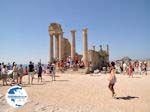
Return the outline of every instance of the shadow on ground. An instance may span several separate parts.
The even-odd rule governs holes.
[[[68,80],[57,80],[55,81],[66,82],[70,80]]]
[[[134,76],[133,78],[142,78],[140,77]]]
[[[120,100],[130,100],[139,98],[140,97],[131,96],[128,96],[124,97],[115,97],[115,99]]]

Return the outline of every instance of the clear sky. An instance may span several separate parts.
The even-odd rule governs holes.
[[[92,48],[93,45],[96,45],[96,49],[99,50],[99,45],[102,44],[105,48],[108,43],[110,47],[110,59],[112,60],[120,58],[123,56],[128,56],[132,58],[150,58],[150,0],[0,0],[0,61],[9,62],[15,61],[18,63],[28,63],[28,61],[32,60],[36,63],[40,59],[42,59],[42,62],[47,63],[48,59],[49,51],[49,42],[48,25],[53,22],[57,22],[61,24],[64,32],[64,36],[71,40],[71,35],[70,30],[73,29],[77,30],[76,37],[76,48],[77,52],[82,53],[82,29],[86,27],[88,28],[88,38],[89,48]]]

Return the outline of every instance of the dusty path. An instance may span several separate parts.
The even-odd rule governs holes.
[[[72,74],[56,74],[58,75],[57,80],[58,81],[52,82],[50,77],[48,76],[44,76],[44,80],[42,84],[38,84],[36,78],[34,84],[35,85],[27,85],[27,78],[25,75],[24,80],[24,87],[23,87],[27,92],[29,97],[28,102],[25,106],[20,109],[17,110],[12,108],[6,103],[5,98],[5,94],[9,86],[4,86],[3,88],[0,84],[0,112],[150,112],[150,75],[146,76],[143,76],[137,75],[133,78],[128,78],[128,76],[118,75],[117,76],[117,82],[115,86],[116,91],[118,99],[113,99],[110,92],[107,87],[108,85],[107,76],[105,75],[92,76],[88,75]],[[1,85],[1,80],[0,83]]]

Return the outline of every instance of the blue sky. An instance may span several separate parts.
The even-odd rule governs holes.
[[[99,50],[99,45],[102,44],[105,48],[108,43],[110,47],[110,59],[112,60],[120,58],[124,56],[129,56],[129,57],[138,59],[145,58],[150,58],[150,1],[148,0],[0,0],[0,61],[9,62],[15,61],[18,63],[28,63],[28,61],[32,60],[36,63],[40,59],[42,59],[42,62],[47,63],[48,59],[49,49],[49,44],[48,25],[53,22],[57,22],[61,24],[64,32],[64,36],[71,40],[71,35],[70,30],[75,29],[76,31],[76,48],[77,52],[82,53],[82,29],[86,27],[88,28],[88,36],[89,50],[94,45],[96,45],[96,49]]]

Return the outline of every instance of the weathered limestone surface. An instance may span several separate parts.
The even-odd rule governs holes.
[[[100,57],[99,52],[93,50],[89,50],[88,53],[88,58],[89,62],[91,62],[94,68],[97,68],[100,64]]]
[[[55,39],[55,58],[56,60],[59,56],[59,35],[57,35]]]
[[[49,59],[51,63],[51,61],[52,61],[54,57],[53,54],[53,35],[50,35],[50,55],[49,53],[50,57]]]
[[[87,66],[88,68],[88,45],[87,34],[87,30],[88,32],[87,28],[86,28],[82,30],[83,36],[83,60],[86,68]]]
[[[64,53],[63,51],[63,59],[65,59],[69,56],[71,55],[71,45],[68,39],[67,38],[63,38],[63,45],[64,43],[63,49]]]
[[[110,51],[104,50],[103,50],[101,45],[100,50],[101,51],[96,51],[95,48],[95,46],[93,46],[93,50],[89,50],[88,53],[88,58],[89,62],[91,62],[93,66],[93,68],[94,70],[99,68],[99,67],[103,65],[103,66],[107,64],[109,61],[109,56],[108,52]]]
[[[71,30],[72,38],[71,53],[71,58],[74,59],[75,55],[75,51],[76,53],[75,49],[76,45],[75,47],[75,33],[76,31],[75,30]]]

